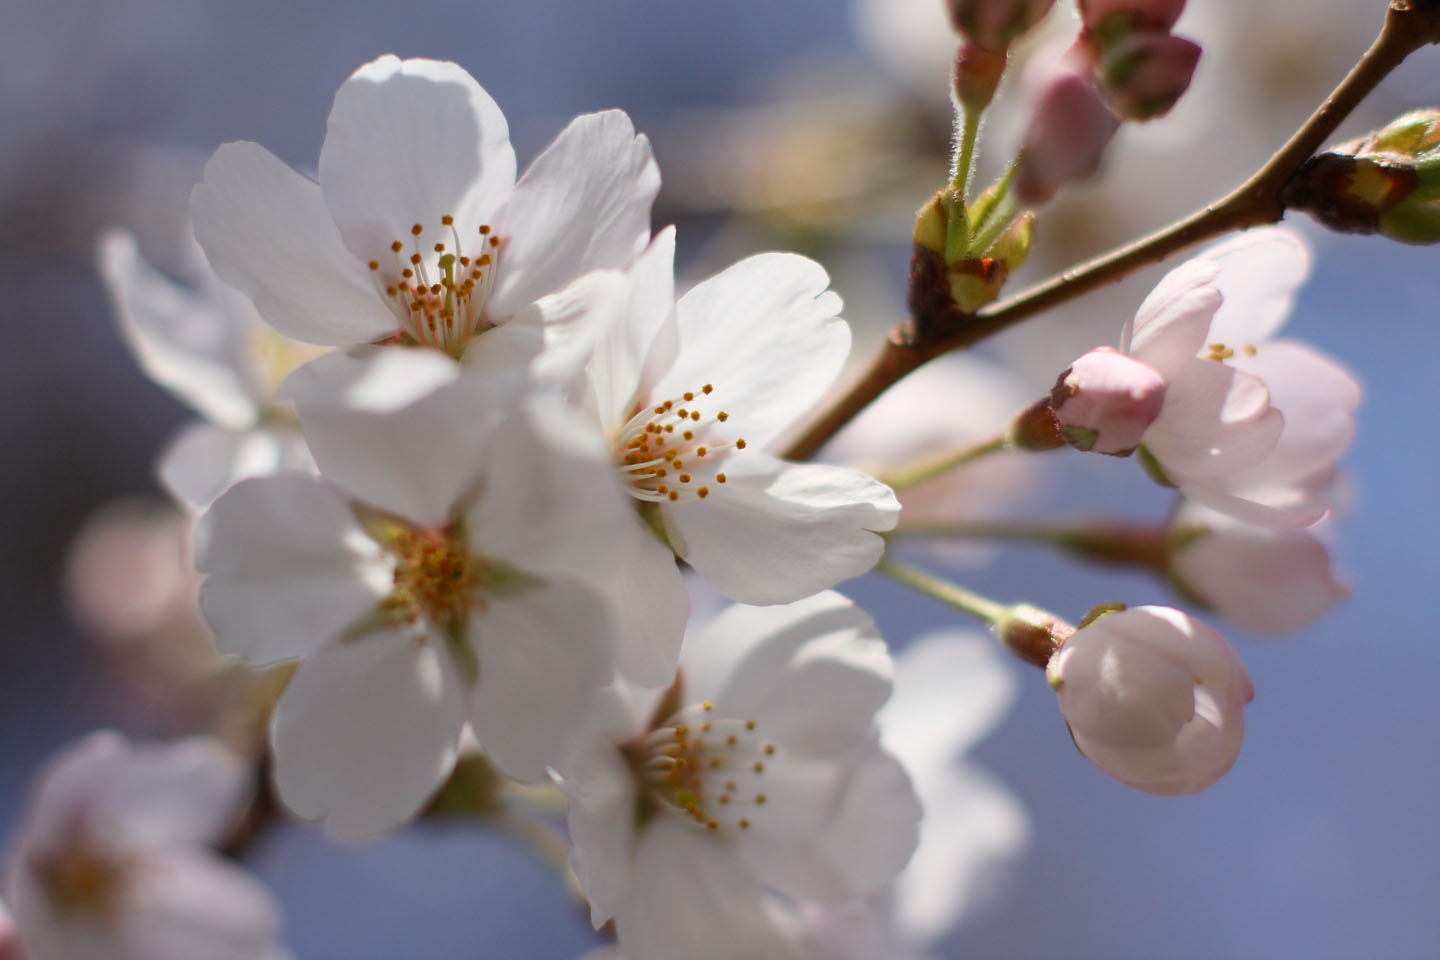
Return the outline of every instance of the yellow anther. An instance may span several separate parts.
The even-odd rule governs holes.
[[[412,226],[411,231],[412,235],[417,236],[421,235],[423,231],[423,225],[417,223]]]

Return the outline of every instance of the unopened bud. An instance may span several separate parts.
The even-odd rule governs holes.
[[[947,195],[951,189],[947,187],[936,193],[918,212],[914,227],[913,237],[915,245],[942,256],[945,251],[949,203]]]
[[[1189,87],[1202,49],[1191,41],[1166,33],[1138,32],[1106,46],[1096,69],[1097,80],[1115,114],[1126,120],[1143,121],[1160,117],[1169,112]]]
[[[992,100],[1006,68],[1009,53],[1004,49],[996,51],[968,42],[961,45],[955,63],[953,80],[956,99],[968,111],[976,112],[983,111]]]
[[[1304,210],[1330,228],[1343,232],[1378,233],[1407,244],[1429,244],[1440,242],[1440,109],[1413,111],[1368,136],[1307,160],[1281,197],[1288,207]]]
[[[1186,0],[1079,0],[1078,7],[1085,28],[1103,46],[1137,30],[1166,33],[1175,25],[1184,9]]]
[[[1089,177],[1098,169],[1106,147],[1118,127],[1116,118],[1087,79],[1070,69],[1060,67],[1043,85],[1024,137],[1016,179],[1017,196],[1026,204],[1045,203],[1065,184]]]
[[[1006,49],[1012,41],[1039,23],[1053,6],[1054,0],[946,0],[952,23],[956,29],[974,43],[989,50],[998,51]]]
[[[1057,380],[1050,399],[1062,433],[1070,445],[1084,451],[1127,457],[1139,446],[1145,432],[1159,416],[1165,398],[1165,381],[1154,369],[1109,347],[1100,347],[1082,356]]]

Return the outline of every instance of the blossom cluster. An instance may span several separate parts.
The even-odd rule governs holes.
[[[163,452],[158,475],[186,513],[166,553],[199,572],[165,581],[195,633],[193,598],[221,653],[258,671],[246,691],[266,743],[251,757],[205,737],[159,746],[98,733],[62,755],[43,776],[5,873],[0,958],[286,958],[278,907],[253,877],[215,853],[240,844],[256,786],[342,843],[369,840],[443,808],[477,757],[490,779],[471,807],[491,815],[514,784],[563,800],[568,869],[595,928],[614,936],[592,959],[919,957],[965,913],[987,869],[1025,846],[1027,821],[1007,792],[960,761],[1012,699],[1011,679],[984,638],[944,631],[893,654],[872,617],[835,588],[874,569],[900,537],[962,531],[984,474],[956,469],[993,452],[1010,458],[1061,447],[1136,459],[1179,498],[1162,528],[1062,528],[1038,537],[1086,558],[1151,568],[1191,603],[1259,633],[1305,626],[1345,594],[1315,528],[1332,513],[1361,390],[1341,363],[1277,334],[1310,267],[1304,244],[1289,231],[1261,228],[1215,246],[1166,275],[1111,346],[1086,352],[995,438],[922,415],[980,382],[988,404],[1011,405],[972,367],[935,365],[895,389],[813,463],[785,460],[786,442],[838,380],[852,342],[827,270],[798,253],[756,253],[682,291],[676,281],[677,229],[651,227],[661,177],[649,142],[618,109],[577,117],[519,174],[504,113],[472,77],[456,64],[385,56],[359,68],[336,92],[314,180],[249,141],[220,146],[191,197],[192,243],[182,285],[146,262],[128,233],[105,233],[97,253],[125,337],[143,368],[200,415]],[[1073,626],[1043,610],[961,598],[1011,652],[1043,669],[1075,747],[1115,780],[1152,794],[1191,794],[1215,784],[1237,761],[1253,686],[1240,658],[1216,629],[1177,608],[1103,604]],[[1184,2],[1082,2],[1071,79],[1050,85],[1009,174],[968,207],[968,158],[916,220],[916,263],[940,261],[939,299],[972,318],[1027,256],[1036,215],[1020,210],[1091,170],[1119,122],[1164,114],[1187,88],[1200,48],[1170,35]],[[946,6],[962,38],[954,92],[977,118],[995,92],[1011,43],[1049,12],[1051,1],[952,3]],[[982,492],[998,503],[1034,480],[1019,469]],[[913,586],[925,578],[892,562],[887,571]],[[937,443],[963,450],[938,464],[929,461]]]

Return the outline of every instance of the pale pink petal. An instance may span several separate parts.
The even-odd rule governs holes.
[[[474,240],[474,231],[494,213],[514,186],[515,159],[506,120],[493,100],[465,70],[453,63],[416,59],[402,61],[388,54],[359,68],[339,89],[332,108],[319,161],[319,176],[326,204],[347,246],[360,263],[375,258],[389,263],[391,242],[401,240],[409,249],[413,224],[422,224],[426,245],[452,241],[448,227],[442,227],[441,217],[451,215],[464,240]]]
[[[796,602],[767,608],[733,604],[689,639],[681,666],[686,682],[684,693],[687,702],[711,701],[720,716],[755,721],[761,735],[804,757],[830,757],[854,747],[868,735],[874,715],[890,694],[891,661],[873,620],[854,603],[837,593],[826,591]]]
[[[1222,297],[1212,285],[1215,267],[1193,260],[1167,275],[1142,304],[1133,322],[1122,334],[1121,350],[1159,372],[1168,383],[1178,378],[1207,342],[1211,320],[1222,304]]]
[[[648,139],[637,133],[624,111],[610,110],[576,117],[524,173],[499,217],[498,231],[503,240],[499,275],[489,310],[495,317],[507,316],[591,270],[627,267],[650,240],[650,210],[660,186],[660,175]]]
[[[263,147],[247,141],[221,145],[206,165],[203,181],[193,190],[190,205],[195,234],[217,275],[252,298],[262,317],[284,335],[309,343],[343,345],[370,341],[395,332],[399,324],[371,282],[364,264],[345,249],[318,186],[296,173]]]
[[[88,810],[98,834],[125,838],[126,842],[149,847],[206,846],[220,841],[237,816],[251,789],[251,773],[247,763],[214,738],[194,737],[164,745],[139,745],[132,748],[124,764],[107,778]]]
[[[731,598],[746,603],[764,604],[790,602],[864,573],[878,561],[885,547],[879,532],[894,528],[900,508],[889,488],[857,470],[822,464],[789,464],[752,450],[726,461],[727,483],[713,486],[709,498],[662,505],[661,512],[672,547],[713,586]]]
[[[1273,450],[1285,425],[1281,414],[1269,406],[1269,394],[1261,380],[1217,362],[1192,358],[1182,374],[1168,385],[1162,414],[1145,434],[1144,444],[1174,481],[1226,477],[1258,463]]]
[[[1257,344],[1270,338],[1282,327],[1290,313],[1295,296],[1308,277],[1310,270],[1310,257],[1305,245],[1297,235],[1280,228],[1259,228],[1248,231],[1204,251],[1200,257],[1221,267],[1212,284],[1223,294],[1224,302],[1212,321],[1209,340],[1225,344],[1237,350],[1244,344]]]
[[[105,232],[97,247],[97,262],[114,307],[120,332],[146,374],[174,393],[207,419],[234,430],[252,425],[259,413],[256,389],[248,377],[247,331],[223,311],[220,304],[171,282],[143,258],[132,235],[119,229]]]
[[[913,773],[951,766],[956,757],[991,732],[1017,696],[1017,681],[1007,662],[997,653],[995,640],[982,634],[958,631],[936,631],[917,638],[895,655],[894,674],[895,693],[877,715],[884,744]]]
[[[1331,510],[1324,492],[1304,484],[1292,486],[1231,488],[1224,477],[1213,481],[1187,481],[1180,485],[1186,497],[1240,521],[1274,529],[1296,530],[1311,526],[1323,520]]]
[[[304,659],[280,700],[271,723],[275,783],[282,801],[300,818],[324,821],[328,832],[337,839],[353,841],[391,830],[413,817],[452,771],[465,718],[465,695],[449,653],[438,635],[422,638],[403,630],[387,630],[333,643]]]
[[[649,400],[658,403],[714,385],[708,403],[731,414],[730,425],[750,443],[764,448],[813,406],[838,375],[850,349],[850,327],[837,315],[842,306],[839,296],[828,290],[829,277],[818,263],[794,254],[766,253],[743,260],[693,288],[677,302],[678,347],[674,363],[650,390]]]
[[[600,596],[574,582],[520,582],[486,598],[486,608],[472,614],[471,631],[479,657],[479,678],[470,707],[470,722],[477,738],[497,767],[510,776],[529,783],[545,779],[547,768],[562,762],[571,737],[577,735],[595,694],[610,680],[613,664],[613,628],[610,612]]]
[[[317,478],[292,474],[243,480],[218,499],[201,519],[197,537],[197,568],[208,575],[201,588],[200,603],[222,649],[256,665],[305,656],[368,614],[391,587],[391,568],[374,542],[366,536],[346,504]]]

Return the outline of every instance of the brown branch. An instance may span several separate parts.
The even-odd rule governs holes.
[[[915,317],[896,328],[871,367],[849,391],[823,412],[783,454],[789,459],[807,460],[855,416],[901,378],[943,353],[966,348],[1027,318],[1163,260],[1180,251],[1233,230],[1279,221],[1285,213],[1280,194],[1302,165],[1326,142],[1339,125],[1389,73],[1420,47],[1440,42],[1440,0],[1392,0],[1380,35],[1345,78],[1296,133],[1256,174],[1228,195],[1172,225],[1114,251],[1070,269],[970,316],[956,316],[952,306],[945,317]]]

